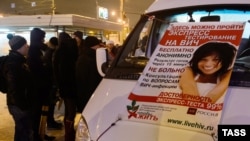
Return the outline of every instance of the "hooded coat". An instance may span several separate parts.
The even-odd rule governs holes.
[[[47,46],[44,42],[45,32],[38,28],[35,28],[31,31],[30,36],[30,49],[29,49],[27,61],[31,72],[33,76],[35,83],[35,87],[37,91],[37,94],[35,98],[38,98],[36,99],[44,102],[42,103],[46,103],[47,98],[49,94],[49,88],[50,86],[48,82],[50,81],[49,72],[47,67],[46,69],[46,65],[43,56],[42,50],[43,50],[48,47]]]

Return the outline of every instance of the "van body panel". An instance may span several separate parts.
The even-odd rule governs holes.
[[[221,119],[221,124],[245,124],[249,125],[250,123],[250,117],[249,102],[250,96],[249,92],[250,92],[249,88],[237,87],[231,87],[228,89],[228,93],[225,98],[225,103],[223,113]]]
[[[127,110],[123,107],[129,94],[133,88],[136,83],[136,81],[126,80],[128,81],[121,80],[103,79],[100,83],[100,84],[96,90],[93,94],[85,108],[83,114],[84,116],[88,122],[90,132],[93,137],[93,138],[97,138],[100,134],[114,122],[119,118],[120,114],[120,113],[125,112],[121,110]]]
[[[164,140],[168,138],[172,140],[185,141],[189,140],[196,141],[200,141],[201,138],[207,141],[213,141],[212,135],[185,130],[163,126],[160,126],[152,124],[147,124],[138,122],[132,122],[125,120],[123,120],[122,113],[126,112],[126,109],[124,107],[127,103],[129,95],[136,83],[136,81],[129,81],[131,80],[123,81],[119,80],[103,79],[101,83],[92,96],[84,110],[83,116],[85,117],[88,122],[91,137],[94,141],[99,137],[100,141],[104,140],[135,141],[160,141]],[[105,132],[105,131],[113,122],[115,125]],[[122,120],[114,123],[119,118]],[[101,137],[99,136],[103,133],[104,133]],[[182,136],[178,136],[181,134]]]
[[[205,141],[213,141],[213,137],[209,135],[200,133],[193,132],[188,130],[184,130],[180,129],[161,126],[154,125],[152,124],[134,123],[132,122],[122,121],[120,122],[119,122],[109,130],[100,138],[100,141],[104,140],[121,141],[161,141],[165,140],[176,141],[185,141],[189,140],[196,141],[201,141],[201,139]]]
[[[124,105],[127,101],[127,97],[134,87],[137,81],[129,81],[131,80],[123,81],[119,80],[103,79],[100,86],[96,89],[84,110],[83,116],[85,117],[88,122],[89,129],[93,140],[97,139],[108,127],[120,117],[120,113],[124,112]],[[185,141],[193,140],[191,141],[200,141],[201,138],[207,141],[213,140],[211,136],[206,134],[193,132],[191,131],[168,127],[160,126],[149,124],[140,123],[124,121],[122,119],[119,122],[100,138],[105,141],[110,139],[114,140],[125,141],[150,141],[154,140],[157,141],[161,141],[167,138],[172,140]],[[229,88],[228,93],[225,98],[225,109],[222,115],[220,124],[250,124],[250,112],[248,109],[249,101],[250,97],[248,88],[239,88],[235,87],[233,88]],[[239,107],[244,107],[244,109],[239,110]],[[139,134],[144,136],[135,136]],[[177,136],[181,134],[182,136]]]

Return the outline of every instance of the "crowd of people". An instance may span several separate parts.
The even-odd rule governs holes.
[[[68,32],[61,32],[58,37],[51,37],[46,44],[45,41],[46,32],[39,28],[33,28],[30,33],[30,45],[28,45],[27,40],[23,37],[18,35],[8,34],[10,50],[4,68],[8,86],[7,97],[7,104],[9,112],[12,116],[15,124],[15,128],[14,141],[35,141],[54,140],[55,137],[46,135],[45,128],[61,130],[63,127],[65,130],[65,141],[74,141],[75,137],[74,120],[77,112],[82,112],[90,97],[102,79],[97,70],[96,61],[96,49],[103,47],[103,43],[95,36],[88,36],[83,40],[83,32],[79,31],[74,32],[71,36]],[[65,106],[64,117],[63,123],[54,120],[54,110],[56,103],[59,99],[62,99]],[[110,51],[112,47],[110,44],[114,42],[109,42],[108,47],[112,61],[116,53]]]

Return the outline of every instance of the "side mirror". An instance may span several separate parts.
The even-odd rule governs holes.
[[[96,51],[96,60],[97,68],[99,73],[103,78],[105,75],[105,73],[103,69],[103,64],[106,64],[107,63],[107,59],[106,48],[98,48]]]

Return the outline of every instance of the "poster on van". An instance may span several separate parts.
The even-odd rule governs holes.
[[[236,54],[239,46],[244,28],[244,23],[236,23],[229,22],[225,23],[213,22],[205,22],[203,23],[171,23],[165,33],[154,52],[138,81],[128,98],[128,103],[126,106],[128,120],[133,120],[155,124],[160,124],[164,126],[168,126],[200,132],[212,135],[217,133],[217,128],[223,107],[224,97],[226,95],[230,77],[235,59]]]

